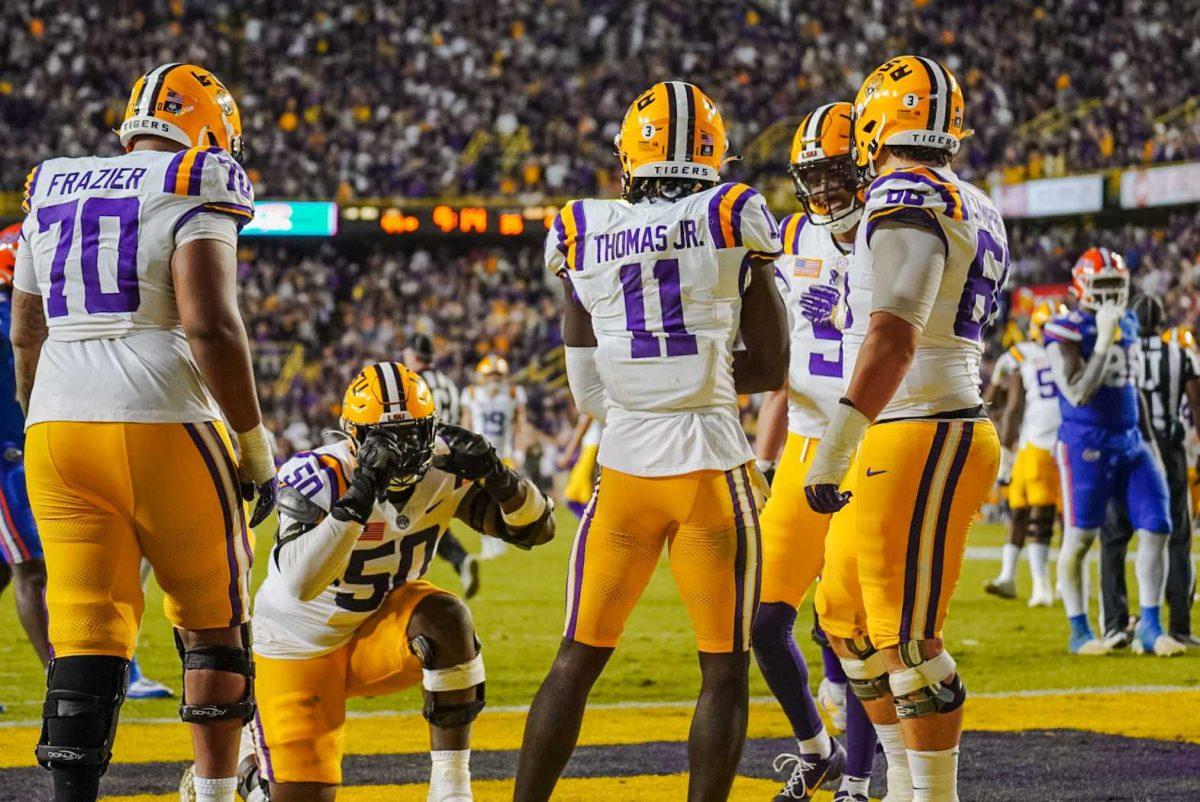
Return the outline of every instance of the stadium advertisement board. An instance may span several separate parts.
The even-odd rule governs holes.
[[[1139,208],[1200,202],[1200,162],[1146,168],[1135,168],[1123,172],[1120,178],[1120,204],[1122,208]]]
[[[1089,175],[1042,179],[1014,184],[992,187],[992,198],[1003,215],[1010,218],[1045,217],[1099,212],[1103,206],[1104,194],[1103,175]]]
[[[329,237],[337,234],[339,216],[337,204],[330,202],[300,202],[272,200],[256,201],[254,219],[241,230],[242,236],[290,236]]]

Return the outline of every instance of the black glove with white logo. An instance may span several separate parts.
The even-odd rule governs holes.
[[[438,435],[448,449],[448,453],[435,455],[433,462],[434,467],[481,485],[487,494],[502,503],[512,497],[519,485],[520,479],[516,472],[504,465],[493,446],[481,435],[462,427],[450,424],[440,424]]]
[[[391,434],[383,430],[376,429],[369,432],[358,450],[356,467],[351,478],[347,492],[334,504],[331,514],[338,520],[365,523],[370,516],[376,502],[385,499],[391,476],[391,468],[401,460],[400,448]]]

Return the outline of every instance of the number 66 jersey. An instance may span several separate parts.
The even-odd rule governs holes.
[[[638,477],[677,476],[697,470],[729,470],[754,458],[739,420],[731,357],[740,326],[741,298],[750,278],[750,253],[777,256],[781,250],[778,227],[761,194],[745,184],[727,183],[672,201],[577,200],[567,204],[556,218],[546,244],[547,267],[570,284],[583,307],[589,312],[597,341],[595,361],[608,397],[607,423],[598,458],[600,465]]]

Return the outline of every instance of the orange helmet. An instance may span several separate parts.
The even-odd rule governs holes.
[[[7,289],[12,285],[16,259],[16,253],[19,242],[21,230],[21,223],[15,223],[0,231],[0,289]]]
[[[1115,302],[1123,307],[1128,301],[1130,278],[1129,272],[1122,256],[1105,247],[1093,247],[1084,252],[1078,260],[1072,270],[1072,281],[1070,292],[1084,308],[1095,309],[1105,302]]]
[[[615,144],[622,168],[624,193],[628,194],[633,178],[680,178],[717,183],[728,147],[724,121],[714,102],[695,85],[679,81],[659,82],[638,97],[630,106],[622,122]]]
[[[810,220],[816,225],[827,226],[835,233],[849,232],[860,219],[865,198],[864,187],[858,178],[851,152],[853,105],[847,102],[825,104],[805,116],[793,136],[788,170],[795,184],[797,197]],[[834,210],[831,202],[841,204]]]
[[[344,395],[339,423],[340,429],[360,445],[372,430],[385,430],[397,446],[399,458],[393,465],[393,486],[408,486],[420,479],[428,470],[432,462],[437,420],[435,400],[429,387],[420,375],[398,362],[384,362],[365,366],[351,382]]]
[[[936,60],[906,54],[887,61],[867,76],[856,97],[854,105],[854,139],[853,152],[856,165],[865,182],[876,176],[876,164],[883,146],[896,145],[927,147],[957,153],[962,140],[973,132],[964,128],[965,103],[962,92],[953,74]]]
[[[232,96],[216,76],[204,68],[195,65],[172,63],[159,66],[144,75],[134,84],[119,132],[121,144],[128,150],[133,139],[141,135],[159,136],[176,142],[188,148],[218,146],[240,160],[243,148],[240,113]]]

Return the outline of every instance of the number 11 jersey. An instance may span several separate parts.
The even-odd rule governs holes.
[[[729,470],[754,458],[740,423],[732,366],[733,349],[739,333],[742,295],[749,285],[752,253],[775,258],[781,249],[778,226],[760,193],[745,184],[727,183],[672,201],[579,200],[568,203],[555,219],[546,241],[547,268],[568,282],[590,316],[597,341],[596,364],[608,397],[607,423],[597,460],[602,466],[638,477],[675,476],[699,470]]]
[[[216,147],[170,152],[140,150],[114,157],[55,158],[32,170],[26,186],[24,225],[14,280],[17,289],[42,296],[48,329],[31,398],[27,425],[45,421],[194,422],[220,419],[220,414],[201,378],[180,323],[171,266],[175,249],[195,239],[223,239],[236,247],[236,230],[253,217],[253,189],[239,164]]]

